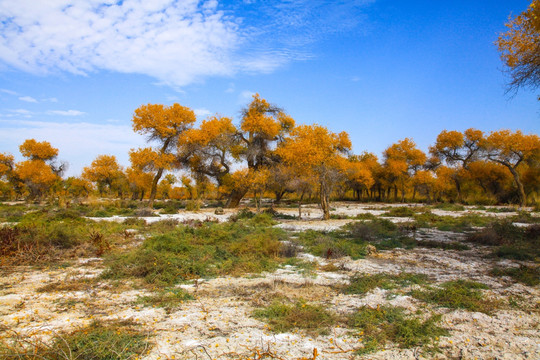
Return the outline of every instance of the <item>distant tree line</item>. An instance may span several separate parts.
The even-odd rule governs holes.
[[[196,126],[196,118],[192,109],[176,104],[169,106],[152,104],[144,105],[135,110],[132,121],[134,131],[147,136],[149,146],[129,151],[130,167],[124,168],[119,165],[114,155],[100,155],[76,177],[61,178],[66,165],[57,160],[58,150],[46,141],[26,140],[19,148],[26,160],[16,163],[12,154],[0,153],[0,195],[5,199],[55,199],[59,197],[83,198],[90,196],[128,198],[148,201],[151,208],[155,199],[221,199],[227,207],[237,207],[243,197],[252,196],[259,207],[261,197],[272,197],[277,204],[286,196],[298,202],[299,206],[307,199],[318,199],[326,219],[330,216],[330,198],[363,201],[403,202],[407,201],[479,203],[516,203],[521,206],[536,203],[540,189],[540,138],[535,134],[524,134],[520,131],[500,130],[487,134],[472,128],[463,132],[442,130],[427,154],[417,148],[413,139],[406,138],[388,146],[380,159],[372,153],[353,154],[347,132],[333,133],[321,125],[296,125],[294,120],[280,108],[271,104],[257,94],[243,112],[238,126],[228,117],[211,116]]]

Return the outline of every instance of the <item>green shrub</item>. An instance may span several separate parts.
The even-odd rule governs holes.
[[[437,228],[438,230],[445,231],[462,232],[471,230],[475,227],[485,226],[490,223],[493,222],[494,218],[486,216],[482,216],[477,214],[471,214],[469,213],[462,216],[455,217],[451,216],[439,216],[428,211],[422,213],[416,214],[414,216],[416,227],[421,228]]]
[[[492,223],[485,228],[477,231],[468,236],[468,241],[484,245],[498,246],[493,252],[493,256],[520,260],[533,260],[540,257],[540,225],[532,225],[528,227],[520,227],[513,225],[511,221],[507,220],[501,220]]]
[[[433,303],[443,307],[458,309],[464,309],[472,311],[478,311],[486,313],[490,313],[496,306],[496,302],[484,299],[480,289],[488,289],[486,285],[476,282],[460,280],[446,282],[435,288],[429,288],[426,290],[413,290],[411,293],[412,296],[428,303]]]
[[[498,276],[507,276],[511,277],[517,281],[530,286],[535,286],[540,284],[540,269],[538,266],[534,267],[525,266],[521,266],[517,268],[504,268],[496,267],[491,270],[491,275]]]
[[[443,336],[448,335],[448,331],[436,325],[441,319],[440,315],[433,316],[424,321],[420,319],[406,314],[404,308],[387,306],[382,306],[375,309],[367,307],[363,307],[357,310],[349,319],[349,326],[358,331],[358,335],[363,338],[364,348],[358,351],[360,353],[366,353],[378,350],[384,347],[389,341],[397,344],[402,348],[409,348],[417,346],[436,345],[439,336]]]
[[[369,244],[363,240],[356,238],[351,238],[347,232],[338,231],[330,232],[321,232],[312,230],[308,230],[299,234],[295,242],[305,247],[307,251],[314,255],[327,258],[340,258],[344,256],[349,256],[355,259],[366,257],[366,246]]]
[[[61,360],[66,359],[104,360],[122,360],[133,359],[146,353],[151,346],[147,335],[131,328],[120,322],[105,324],[95,322],[89,326],[69,333],[60,333],[55,335],[50,343],[16,336],[0,339],[0,358],[7,359],[11,358],[28,360],[35,359]]]
[[[308,304],[306,302],[300,301],[292,305],[283,304],[276,301],[264,308],[255,310],[253,313],[254,317],[264,320],[269,324],[271,330],[279,333],[283,332],[287,332],[293,329],[301,329],[313,334],[327,334],[329,330],[336,322],[336,317],[321,306]]]
[[[465,207],[463,205],[450,203],[443,203],[435,205],[433,207],[440,210],[449,211],[464,211],[465,209]]]
[[[345,228],[349,230],[350,235],[353,239],[357,239],[369,242],[376,246],[377,249],[405,248],[409,249],[416,246],[416,241],[407,235],[406,229],[401,227],[386,219],[376,219],[372,221],[350,223]]]
[[[178,308],[184,301],[192,300],[194,296],[192,296],[184,290],[179,288],[175,288],[171,289],[165,289],[158,292],[152,295],[139,297],[134,304],[142,304],[143,306],[162,307],[169,313],[173,310]]]
[[[288,237],[283,230],[262,225],[258,217],[251,220],[245,220],[234,223],[201,223],[200,227],[179,226],[173,231],[147,238],[140,247],[123,254],[119,254],[109,259],[108,264],[108,270],[102,275],[108,278],[120,278],[129,277],[142,278],[148,283],[169,286],[185,280],[196,278],[229,274],[234,275],[274,270],[282,260],[279,256],[281,245],[280,240],[284,240]]]
[[[376,288],[391,289],[408,286],[415,284],[422,284],[426,282],[427,278],[426,276],[421,274],[401,273],[397,275],[385,274],[377,274],[369,275],[363,274],[357,275],[351,278],[350,283],[344,290],[345,293],[350,294],[360,294],[362,295]]]
[[[416,213],[411,208],[407,207],[392,207],[390,210],[383,214],[382,215],[382,216],[395,217],[410,217],[414,215]]]

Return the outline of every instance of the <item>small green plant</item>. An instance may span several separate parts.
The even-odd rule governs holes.
[[[491,223],[487,227],[469,235],[468,241],[484,245],[498,246],[493,250],[493,255],[497,257],[508,258],[518,260],[534,260],[540,256],[540,225],[533,225],[526,227],[521,227],[515,226],[510,220],[502,220]]]
[[[431,240],[423,240],[421,241],[417,241],[417,246],[427,248],[437,248],[445,250],[458,250],[456,251],[470,250],[470,246],[467,245],[457,241],[450,242],[446,242]]]
[[[404,308],[387,306],[377,307],[378,308],[363,307],[357,310],[349,319],[349,326],[357,331],[358,334],[363,340],[364,347],[357,352],[362,353],[367,353],[375,351],[384,347],[389,341],[397,344],[402,348],[410,348],[416,346],[436,346],[438,337],[447,335],[448,331],[438,326],[441,316],[439,315],[432,316],[423,321],[415,316],[407,315]]]
[[[407,207],[392,207],[390,210],[383,214],[382,215],[382,216],[391,217],[410,217],[414,215],[416,213],[411,208]]]
[[[366,241],[358,238],[353,238],[346,232],[341,231],[325,232],[321,232],[312,230],[308,230],[299,234],[295,242],[305,247],[307,251],[315,255],[329,259],[340,258],[344,256],[349,256],[356,259],[365,257],[367,253],[366,248],[368,244]]]
[[[141,246],[121,254],[116,254],[108,259],[108,267],[103,276],[107,278],[119,278],[132,277],[144,279],[147,283],[163,286],[170,286],[182,281],[195,278],[222,275],[238,275],[248,273],[257,273],[276,269],[283,260],[280,256],[281,245],[280,240],[284,240],[288,237],[284,230],[265,225],[268,220],[267,216],[261,215],[250,220],[244,220],[233,223],[202,223],[198,226],[179,225],[174,230],[152,236],[144,240]]]
[[[418,213],[414,215],[415,223],[417,228],[436,228],[442,231],[462,232],[471,230],[475,227],[485,226],[494,221],[494,218],[471,213],[464,214],[463,216],[442,216],[436,215],[429,211],[426,211],[422,213]]]
[[[511,277],[515,280],[529,286],[535,286],[540,284],[540,269],[538,266],[534,267],[525,266],[521,266],[516,268],[504,268],[496,267],[491,270],[491,275],[498,276],[507,276]]]
[[[463,205],[450,203],[442,203],[434,206],[432,206],[436,209],[447,211],[464,211],[465,209],[465,207]]]
[[[170,289],[165,289],[151,295],[139,297],[134,304],[142,304],[143,306],[162,307],[169,313],[173,310],[179,307],[185,301],[192,300],[193,296],[188,293],[184,290],[180,288],[174,288]]]
[[[36,359],[61,360],[68,359],[103,360],[121,360],[134,359],[147,352],[151,345],[146,334],[133,329],[129,324],[118,322],[104,323],[94,322],[90,326],[68,333],[57,333],[50,342],[45,342],[35,338],[30,338],[14,333],[0,340],[0,359],[23,359],[27,360]]]
[[[271,330],[279,333],[289,331],[293,329],[301,329],[312,334],[323,334],[328,333],[329,328],[335,324],[336,320],[336,316],[325,310],[322,306],[309,304],[303,301],[300,301],[292,305],[283,304],[276,301],[264,308],[255,310],[253,313],[254,317],[264,320],[269,324]]]
[[[401,273],[397,275],[385,274],[379,274],[367,275],[363,274],[357,275],[350,279],[350,283],[344,290],[345,293],[352,294],[364,294],[376,288],[391,289],[408,286],[416,284],[423,284],[427,281],[427,277],[421,274]]]
[[[437,287],[430,287],[425,290],[413,290],[411,293],[412,296],[428,303],[433,303],[443,307],[458,309],[464,309],[472,311],[477,311],[486,313],[490,313],[497,305],[495,301],[485,299],[481,291],[483,289],[488,289],[487,285],[481,283],[463,280],[455,280],[446,282]]]
[[[186,202],[185,209],[187,211],[199,211],[202,205],[202,201],[200,200],[190,200]]]

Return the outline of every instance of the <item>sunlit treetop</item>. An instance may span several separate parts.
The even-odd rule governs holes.
[[[484,135],[482,131],[473,128],[469,128],[463,132],[443,130],[437,137],[435,145],[430,148],[430,153],[441,160],[446,160],[450,165],[459,162],[465,167],[472,161],[476,160],[478,156],[478,151],[480,147],[480,143]]]
[[[511,76],[510,89],[516,90],[522,86],[536,88],[540,85],[540,0],[533,0],[527,10],[507,23],[507,32],[500,35],[497,42],[498,47],[501,54],[501,58],[507,67]]]
[[[91,181],[95,182],[103,180],[108,180],[116,178],[121,175],[122,171],[121,167],[118,163],[115,156],[111,155],[98,155],[95,160],[93,160],[90,166],[83,169],[83,177]]]
[[[343,132],[336,134],[329,131],[325,127],[318,125],[300,125],[292,130],[288,139],[278,148],[277,152],[287,163],[291,163],[301,167],[314,167],[334,161],[337,157],[346,155],[351,148],[351,142],[347,133]]]
[[[501,163],[507,162],[516,166],[524,160],[534,156],[540,156],[540,139],[538,135],[534,134],[525,135],[519,130],[515,132],[508,130],[501,130],[499,131],[491,132],[489,136],[482,142],[482,145],[487,152],[488,158]]]
[[[42,160],[37,159],[35,160],[27,160],[16,164],[16,170],[17,175],[21,180],[33,183],[39,185],[50,185],[60,178],[53,172],[52,168],[48,165]]]
[[[269,139],[273,139],[280,135],[281,132],[291,130],[294,126],[294,120],[279,108],[270,104],[259,96],[259,94],[255,94],[252,101],[244,111],[241,123],[241,130],[248,133],[254,134]]]
[[[54,159],[58,154],[58,149],[52,147],[50,143],[46,141],[38,142],[34,139],[26,139],[23,144],[19,146],[20,151],[23,156],[32,160],[41,160],[45,161]]]
[[[14,163],[14,156],[8,153],[0,153],[0,178],[5,175],[6,175],[13,169]]]
[[[175,154],[164,153],[158,152],[151,148],[147,147],[146,148],[132,149],[130,150],[129,155],[132,166],[146,172],[155,171],[161,168],[169,170],[171,167],[175,159]]]
[[[424,164],[426,160],[426,154],[417,148],[415,143],[412,139],[406,138],[405,139],[397,142],[386,149],[384,153],[386,160],[396,161],[403,162],[407,164],[407,166],[420,166]]]
[[[212,143],[216,145],[220,142],[220,138],[224,142],[228,142],[229,137],[236,134],[237,130],[235,126],[232,123],[232,119],[225,117],[220,117],[214,116],[204,120],[203,120],[199,128],[195,128],[189,129],[180,135],[179,144],[195,144],[203,146],[206,146]]]
[[[169,143],[177,140],[172,138],[177,136],[181,133],[191,127],[195,123],[196,119],[195,113],[190,108],[182,106],[175,102],[172,106],[167,106],[160,104],[153,104],[143,105],[135,110],[132,121],[134,131],[147,136],[149,140],[158,140],[163,142],[170,138]]]

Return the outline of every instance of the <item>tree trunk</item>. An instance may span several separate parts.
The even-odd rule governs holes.
[[[461,188],[461,184],[458,178],[456,177],[453,178],[453,179],[455,183],[456,187],[457,195],[457,202],[459,203],[463,203]]]
[[[325,185],[321,184],[320,189],[320,200],[321,208],[323,212],[323,220],[329,220],[330,218],[329,194],[327,190],[324,186]]]
[[[511,166],[509,166],[503,163],[503,165],[507,166],[514,178],[514,180],[517,186],[518,190],[520,204],[520,208],[522,208],[526,206],[526,195],[524,189],[524,187],[522,183],[518,172]]]
[[[153,204],[156,196],[157,190],[157,185],[163,173],[164,169],[162,168],[160,168],[156,174],[153,180],[152,185],[148,206],[149,208],[153,208]]]
[[[301,197],[299,199],[298,204],[298,208],[299,214],[298,219],[301,220],[302,212],[301,208],[302,202],[305,192],[305,189],[304,191],[302,191]]]
[[[243,197],[244,197],[248,190],[240,190],[234,189],[231,193],[229,197],[225,206],[227,208],[234,208],[238,207],[239,204]]]

